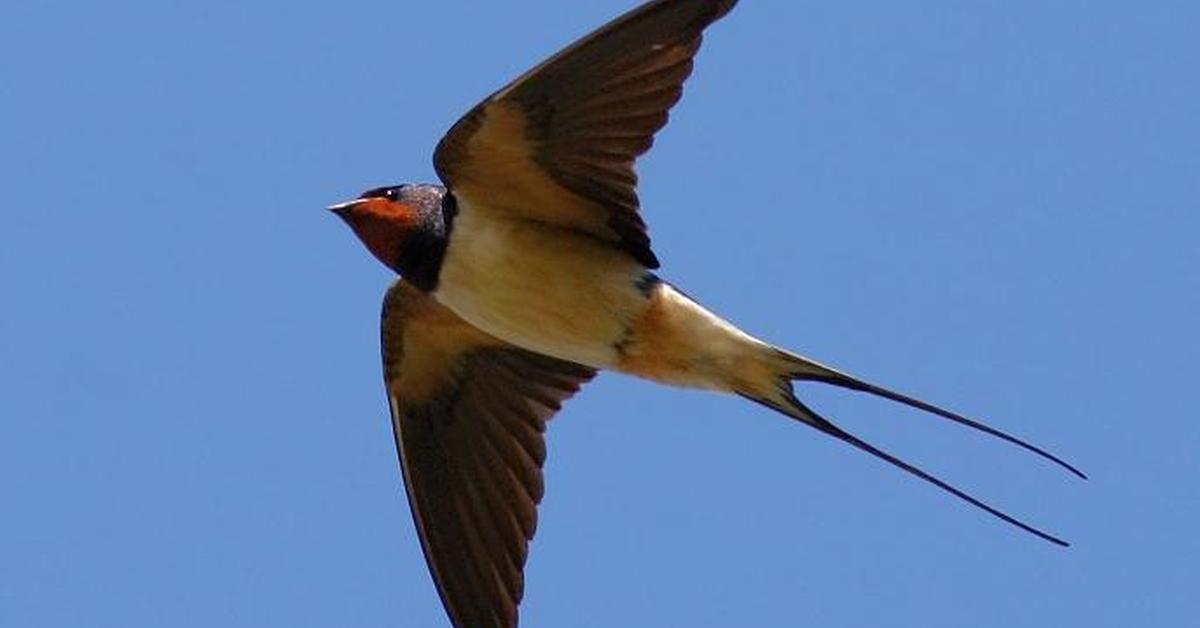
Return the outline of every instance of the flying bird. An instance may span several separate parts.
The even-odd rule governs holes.
[[[523,570],[543,491],[544,429],[561,404],[600,370],[613,370],[671,385],[736,393],[881,459],[1017,527],[1058,545],[1066,542],[1014,518],[841,429],[796,398],[792,382],[812,381],[869,393],[919,409],[1018,445],[1083,477],[1081,472],[1052,454],[983,423],[862,380],[756,338],[713,313],[654,272],[659,266],[640,212],[634,161],[649,149],[681,94],[706,28],[734,8],[737,0],[654,0],[620,16],[526,72],[467,112],[438,143],[433,162],[442,184],[407,184],[372,189],[353,200],[332,206],[374,256],[400,276],[385,295],[382,312],[382,368],[408,500],[428,566],[448,616],[457,628],[515,628],[524,586]]]

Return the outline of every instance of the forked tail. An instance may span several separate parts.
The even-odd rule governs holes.
[[[1053,462],[1085,480],[1087,476],[1075,467],[1049,452],[995,428],[920,400],[897,393],[863,381],[808,359],[777,348],[770,348],[766,358],[775,374],[774,381],[738,390],[738,394],[785,414],[891,464],[1019,528],[1058,545],[1069,546],[1067,542],[1021,521],[997,509],[921,469],[871,445],[838,427],[805,405],[794,396],[792,381],[814,381],[872,394],[922,410],[1012,443]]]

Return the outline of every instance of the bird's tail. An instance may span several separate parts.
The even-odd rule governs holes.
[[[1087,478],[1081,471],[1058,457],[1036,446],[983,423],[946,410],[928,403],[866,382],[809,359],[778,348],[766,346],[762,354],[759,372],[771,373],[769,377],[744,380],[735,390],[738,394],[804,423],[907,472],[1017,527],[1053,543],[1064,546],[1069,545],[1066,541],[1027,524],[987,504],[921,469],[871,445],[838,427],[797,399],[792,386],[794,381],[813,381],[871,394],[922,410],[1009,442],[1051,461],[1082,478]]]

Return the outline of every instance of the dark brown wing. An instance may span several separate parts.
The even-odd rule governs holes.
[[[474,328],[403,280],[396,282],[385,297],[382,320],[382,349],[385,380],[409,503],[428,565],[448,614],[457,628],[514,628],[517,624],[517,608],[523,594],[523,568],[537,519],[536,507],[543,494],[542,464],[545,458],[544,427],[563,402],[596,373],[592,369],[512,347]]]
[[[654,133],[667,123],[669,109],[681,98],[683,81],[690,75],[703,29],[733,8],[737,0],[655,0],[625,14],[563,50],[477,105],[453,126],[439,144],[433,161],[440,177],[457,197],[473,210],[499,211],[580,230],[616,243],[649,268],[658,268],[639,210],[634,163],[652,145]]]

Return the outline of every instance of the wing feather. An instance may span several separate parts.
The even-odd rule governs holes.
[[[537,505],[543,494],[542,466],[546,453],[543,435],[546,422],[575,391],[595,374],[595,370],[512,347],[478,330],[404,281],[397,281],[385,297],[382,320],[383,365],[394,430],[408,497],[426,560],[448,614],[457,628],[515,628],[524,586],[523,569],[530,541],[537,527]]]
[[[691,73],[704,29],[732,9],[737,0],[656,0],[640,6],[572,44],[480,103],[457,122],[439,143],[434,160],[438,175],[469,210],[500,212],[571,228],[617,244],[649,269],[659,267],[639,211],[635,161],[652,146],[654,134],[667,123],[670,109],[681,99],[683,83]]]

